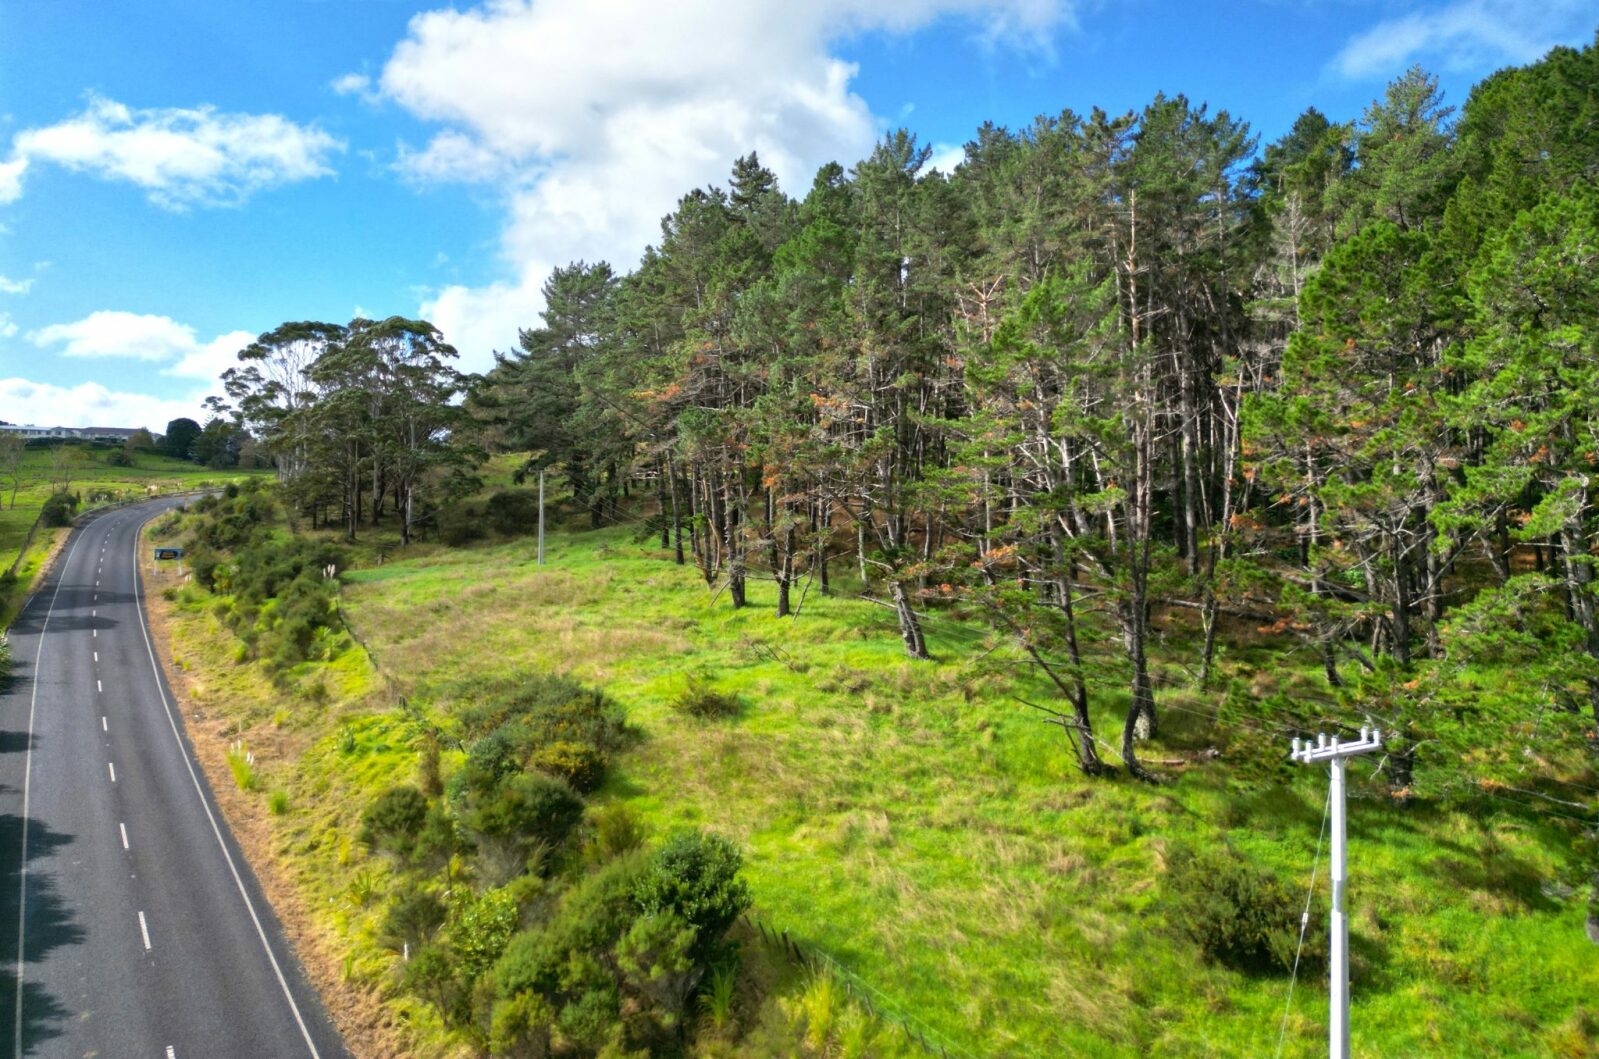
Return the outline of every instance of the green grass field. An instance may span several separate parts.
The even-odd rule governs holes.
[[[1287,977],[1255,978],[1210,965],[1167,924],[1157,898],[1164,855],[1174,842],[1229,844],[1305,885],[1321,815],[1325,780],[1307,769],[1285,782],[1248,780],[1231,759],[1176,771],[1166,786],[1082,779],[1060,734],[1015,700],[1049,696],[1002,645],[991,653],[975,626],[946,618],[929,623],[933,664],[903,659],[890,612],[861,601],[810,595],[798,619],[775,620],[759,585],[742,613],[714,604],[696,574],[620,530],[556,533],[542,570],[529,540],[418,556],[349,574],[346,607],[383,668],[411,698],[447,712],[460,677],[552,668],[604,686],[647,734],[605,792],[636,807],[658,832],[687,823],[723,831],[746,845],[758,916],[830,955],[878,996],[878,1007],[924,1024],[957,1055],[1260,1055],[1274,1052]],[[1584,905],[1554,881],[1565,840],[1544,816],[1516,811],[1485,817],[1421,806],[1392,807],[1374,787],[1351,804],[1355,1052],[1372,1056],[1589,1054],[1599,965],[1583,932]],[[1167,744],[1151,747],[1151,757],[1228,740],[1210,721],[1221,695],[1194,691],[1184,670],[1171,660],[1161,670]],[[667,707],[690,673],[739,698],[745,707],[733,721],[691,722]],[[1285,1055],[1323,1053],[1325,988],[1305,980],[1297,991]],[[1258,691],[1324,695],[1319,676],[1287,670],[1257,674],[1243,648],[1226,665]],[[1107,693],[1097,723],[1113,733],[1121,701]]]
[[[218,777],[228,776],[220,749],[242,739],[256,759],[245,802],[293,894],[302,942],[337,969],[322,989],[350,987],[376,1005],[383,1046],[426,1058],[472,1054],[427,1005],[395,988],[399,959],[375,941],[393,874],[355,840],[362,811],[388,786],[415,780],[419,760],[416,716],[392,708],[402,695],[425,715],[447,720],[466,680],[524,670],[557,670],[606,688],[642,732],[598,796],[632,805],[656,836],[689,824],[724,832],[744,845],[756,919],[836,962],[837,975],[808,975],[749,936],[738,1032],[703,1034],[698,1055],[917,1056],[900,1024],[963,1056],[1251,1056],[1275,1054],[1288,977],[1252,976],[1207,963],[1168,919],[1160,895],[1167,855],[1179,844],[1234,847],[1304,893],[1326,792],[1319,772],[1281,768],[1276,742],[1213,721],[1223,694],[1194,688],[1189,628],[1167,620],[1156,659],[1164,732],[1147,757],[1172,761],[1214,745],[1220,760],[1164,767],[1165,785],[1081,778],[1062,735],[1017,701],[1051,694],[1009,649],[951,611],[929,618],[930,664],[903,658],[890,611],[862,600],[809,594],[797,619],[771,617],[769,585],[752,583],[752,606],[738,613],[630,529],[556,529],[542,569],[527,538],[455,549],[424,543],[375,566],[375,536],[356,549],[374,564],[345,573],[344,609],[372,655],[353,644],[271,680],[244,657],[208,594],[175,583],[155,596],[170,607],[171,652],[210,728]],[[1508,806],[1490,815],[1389,801],[1377,785],[1356,782],[1350,820],[1354,1052],[1360,1056],[1595,1055],[1599,962],[1583,932],[1584,896],[1558,873],[1570,840],[1549,816]],[[1325,699],[1320,672],[1243,630],[1223,657],[1224,675],[1255,694]],[[1315,974],[1299,980],[1283,1055],[1324,1055],[1326,989]],[[742,703],[732,719],[696,722],[669,707],[691,676]],[[1126,699],[1108,683],[1100,688],[1096,724],[1111,737]],[[875,1023],[837,987],[845,979],[885,1018]]]
[[[7,625],[29,589],[59,530],[41,529],[18,562],[18,555],[46,500],[54,490],[52,461],[56,449],[31,444],[25,451],[19,487],[13,492],[11,481],[0,482],[0,571],[9,570],[16,562],[17,584],[9,594],[0,590],[0,629]],[[81,510],[151,495],[186,491],[261,472],[217,471],[157,454],[138,454],[132,467],[119,467],[106,462],[114,448],[74,446],[76,461],[72,469],[71,490],[82,498]]]

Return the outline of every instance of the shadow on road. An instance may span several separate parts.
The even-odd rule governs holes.
[[[22,1030],[24,1055],[39,1045],[61,1035],[61,1027],[70,1014],[58,999],[36,984],[27,981],[26,968],[59,947],[80,944],[86,936],[58,894],[53,877],[31,873],[27,877],[26,930]],[[17,855],[22,843],[22,818],[13,814],[0,814],[0,855],[5,858],[0,876],[0,1012],[0,1054],[9,1054],[16,1024],[17,982],[16,968],[18,919],[21,876]],[[28,825],[28,858],[31,863],[72,842],[72,838],[34,821]],[[19,734],[7,732],[0,737]]]

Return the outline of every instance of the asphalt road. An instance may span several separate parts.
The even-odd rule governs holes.
[[[212,798],[157,663],[141,610],[135,551],[141,523],[176,503],[166,499],[106,513],[74,531],[54,569],[10,630],[17,676],[0,695],[0,958],[0,1054],[127,1059],[275,1059],[281,1057],[347,1058],[344,1050]]]

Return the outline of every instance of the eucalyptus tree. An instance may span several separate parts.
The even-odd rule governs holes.
[[[290,484],[306,470],[311,440],[303,433],[304,422],[294,414],[318,397],[310,372],[312,365],[328,350],[341,344],[347,335],[342,325],[311,321],[287,322],[263,334],[238,353],[239,364],[224,371],[221,378],[234,418],[274,455],[279,480]]]

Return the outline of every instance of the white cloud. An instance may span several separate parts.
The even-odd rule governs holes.
[[[151,202],[168,209],[238,204],[264,188],[333,174],[327,159],[345,145],[314,126],[300,126],[281,116],[221,113],[210,107],[135,110],[109,99],[91,97],[84,112],[51,126],[24,130],[13,137],[13,160],[0,166],[0,202],[13,200],[21,194],[21,175],[30,163],[45,161],[108,179],[127,181],[144,189]]]
[[[463,183],[496,182],[505,178],[513,171],[506,158],[473,137],[449,129],[434,136],[423,150],[417,151],[402,143],[398,149],[395,167],[402,175],[422,183],[459,182]]]
[[[17,333],[18,329],[17,325],[13,322],[8,314],[0,313],[0,338],[9,338],[13,336]]]
[[[577,259],[605,259],[625,270],[658,234],[659,219],[690,188],[724,180],[734,158],[755,149],[791,193],[803,193],[817,166],[832,159],[850,163],[869,151],[881,125],[849,85],[857,70],[830,54],[833,42],[863,32],[909,33],[944,17],[967,17],[983,44],[1004,43],[1049,55],[1052,33],[1072,23],[1069,0],[724,0],[490,0],[472,10],[439,10],[416,15],[377,79],[382,93],[417,116],[444,126],[423,150],[402,149],[398,164],[417,181],[489,181],[504,189],[509,212],[501,243],[509,275],[484,287],[446,287],[421,308],[462,351],[465,368],[487,367],[489,350],[513,347],[518,327],[536,323],[542,281],[553,266]]]
[[[1559,43],[1582,44],[1594,28],[1591,0],[1458,0],[1443,6],[1385,20],[1348,41],[1333,61],[1333,70],[1350,80],[1393,78],[1417,60],[1445,70],[1475,73],[1501,65],[1533,62]]]
[[[223,370],[237,363],[236,353],[256,339],[254,334],[244,331],[228,332],[206,342],[199,341],[194,328],[165,316],[103,310],[71,323],[51,325],[28,333],[27,337],[34,345],[71,358],[127,358],[165,364],[164,375],[215,381]]]
[[[0,294],[24,295],[30,291],[34,281],[32,278],[17,280],[10,279],[4,275],[0,275]]]
[[[207,393],[201,390],[182,398],[164,398],[147,394],[113,391],[98,383],[90,382],[66,387],[15,377],[0,379],[0,420],[44,425],[144,427],[160,433],[172,419],[185,416],[204,422],[202,402]]]
[[[28,166],[27,158],[15,158],[7,162],[0,162],[0,205],[16,201],[22,194],[22,178]]]
[[[965,161],[965,150],[964,145],[939,143],[934,145],[927,163],[927,168],[946,174],[952,174],[957,167]]]
[[[375,90],[370,77],[365,74],[352,72],[338,77],[331,82],[330,86],[335,93],[342,95],[353,95],[370,104],[376,104],[382,101],[382,94]]]

